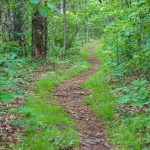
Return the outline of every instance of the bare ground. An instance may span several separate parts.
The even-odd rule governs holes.
[[[93,115],[89,110],[87,106],[85,106],[82,102],[82,96],[83,96],[85,92],[80,88],[80,84],[84,81],[90,76],[94,73],[99,66],[99,63],[95,56],[92,52],[95,48],[95,46],[94,46],[90,48],[89,49],[90,58],[88,60],[91,64],[91,68],[77,76],[73,78],[58,86],[54,92],[55,99],[68,111],[71,117],[72,118],[76,121],[77,125],[77,129],[80,135],[79,148],[81,150],[112,150],[112,146],[108,145],[104,135],[104,128],[100,124],[100,120]]]

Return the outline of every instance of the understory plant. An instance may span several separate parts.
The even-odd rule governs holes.
[[[123,150],[148,150],[150,142],[149,136],[150,130],[149,105],[150,96],[149,91],[149,82],[143,78],[143,80],[137,79],[133,80],[131,84],[128,83],[125,87],[117,87],[121,85],[116,82],[123,82],[117,80],[112,85],[111,79],[114,79],[116,76],[112,78],[115,72],[110,66],[108,62],[108,58],[109,56],[107,52],[103,51],[103,45],[101,44],[96,48],[95,53],[101,64],[96,73],[92,76],[88,78],[85,82],[81,84],[81,87],[88,91],[89,95],[83,97],[83,102],[90,107],[91,112],[92,112],[98,116],[106,127],[105,131],[106,137],[111,144],[116,148],[114,149]],[[113,86],[115,90],[113,90],[109,87]]]
[[[127,86],[115,89],[114,92],[117,94],[121,93],[119,94],[123,95],[118,99],[118,103],[121,104],[128,104],[132,106],[139,107],[147,106],[148,108],[150,105],[150,87],[148,87],[148,81],[146,80],[136,80],[132,81],[132,82],[130,86]]]

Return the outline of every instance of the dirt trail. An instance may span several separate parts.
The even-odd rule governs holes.
[[[107,144],[106,140],[105,140],[103,132],[103,128],[100,125],[100,120],[93,115],[92,115],[87,106],[85,106],[82,102],[82,97],[84,93],[84,91],[80,88],[80,84],[88,78],[91,74],[95,72],[99,65],[99,63],[95,56],[92,53],[95,48],[95,46],[91,47],[89,50],[90,57],[88,61],[92,64],[91,68],[85,72],[73,78],[58,86],[54,93],[55,97],[62,106],[68,111],[70,115],[77,123],[77,129],[80,135],[80,142],[79,149],[82,150],[112,150],[111,146]]]

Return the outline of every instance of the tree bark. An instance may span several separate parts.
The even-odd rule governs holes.
[[[42,16],[41,15],[38,11],[38,9],[34,14],[32,18],[32,57],[33,57],[37,58],[42,56],[46,56],[47,52],[47,33],[46,35],[47,29],[47,22],[46,18],[45,18]],[[45,5],[45,1],[44,0],[40,0],[40,4],[44,6]]]
[[[63,36],[64,34],[63,43],[64,50],[63,57],[64,57],[66,53],[67,37],[67,33],[66,29],[67,31],[66,22],[66,0],[63,0]]]
[[[17,6],[14,8],[13,13],[13,17],[14,33],[14,41],[18,43],[20,47],[24,47],[24,38],[23,31],[24,33],[23,24],[23,15],[24,3],[23,1],[19,1],[17,0]],[[22,52],[21,52],[22,54],[24,53]]]
[[[46,16],[44,19],[44,57],[48,56],[47,55],[48,49],[48,21]],[[45,1],[45,5],[47,6],[47,0]]]

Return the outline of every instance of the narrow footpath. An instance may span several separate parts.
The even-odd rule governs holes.
[[[90,57],[87,62],[91,63],[91,65],[90,69],[71,79],[60,85],[55,89],[54,93],[55,99],[59,102],[61,106],[63,106],[73,119],[76,121],[77,125],[77,129],[80,135],[79,145],[79,149],[82,150],[113,150],[110,145],[107,144],[103,131],[104,130],[102,126],[100,124],[100,119],[99,119],[92,114],[89,110],[87,106],[85,106],[82,102],[82,96],[83,96],[85,92],[80,88],[80,84],[83,82],[90,76],[94,73],[99,66],[99,63],[96,57],[93,53],[93,49],[94,50],[96,46],[92,46],[94,47],[90,47],[88,51],[90,55]]]

